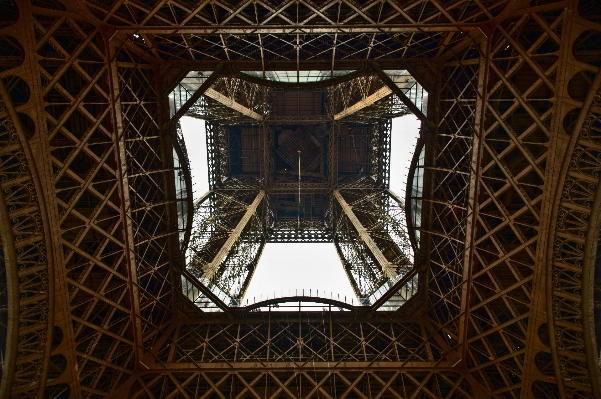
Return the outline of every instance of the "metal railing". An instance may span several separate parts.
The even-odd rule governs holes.
[[[388,280],[367,298],[357,298],[317,289],[298,289],[285,291],[281,290],[250,297],[240,300],[232,298],[207,278],[201,277],[195,283],[182,274],[182,292],[188,299],[205,312],[216,312],[223,311],[223,307],[236,308],[248,308],[255,311],[262,310],[297,310],[308,311],[313,310],[317,311],[334,307],[341,311],[356,307],[368,307],[374,305],[379,299],[390,291],[405,275],[398,275]],[[381,311],[392,311],[396,310],[410,299],[418,291],[418,273],[407,281],[383,304],[375,310]],[[207,295],[203,291],[197,284],[201,283],[221,304],[217,303]]]

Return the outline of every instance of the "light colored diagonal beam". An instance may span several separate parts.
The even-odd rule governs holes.
[[[386,277],[391,278],[396,276],[396,266],[389,262],[373,240],[367,230],[355,215],[351,207],[342,196],[338,190],[334,190],[334,196],[340,205],[343,211],[353,225],[366,247],[380,267]]]
[[[209,87],[204,93],[204,95],[219,102],[224,105],[244,115],[252,118],[259,121],[263,121],[263,116],[255,112],[239,103],[217,91]]]
[[[206,278],[212,278],[216,272],[219,266],[225,258],[234,244],[239,238],[242,232],[254,214],[265,195],[265,191],[261,190],[257,195],[252,203],[248,207],[245,214],[234,229],[213,260],[209,263],[203,266],[202,269]]]
[[[334,120],[338,120],[342,119],[347,116],[351,115],[369,106],[391,94],[392,94],[392,90],[387,86],[385,86],[380,89],[371,95],[363,99],[349,107],[346,108],[342,111],[334,115]]]

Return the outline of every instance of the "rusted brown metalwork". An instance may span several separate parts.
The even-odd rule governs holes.
[[[0,332],[6,331],[0,392],[5,397],[142,398],[177,397],[391,397],[600,398],[598,297],[599,183],[599,104],[601,12],[596,1],[410,1],[258,2],[8,0],[0,4],[0,171],[3,266],[0,275]],[[213,88],[252,112],[240,89],[254,87],[253,102],[269,91],[252,79],[234,86],[245,71],[306,70],[312,68],[362,71],[336,83],[341,87],[358,78],[366,84],[347,96],[347,108],[383,88],[366,65],[376,60],[383,70],[404,65],[431,94],[421,138],[425,147],[422,223],[419,227],[420,283],[418,293],[397,311],[364,313],[326,308],[319,312],[267,312],[215,313],[203,312],[181,293],[182,258],[176,204],[191,198],[173,198],[175,125],[168,116],[167,92],[175,77],[188,70],[215,70],[220,63],[232,69],[216,78]],[[214,113],[208,126],[211,188],[241,204],[249,192],[264,183],[273,189],[265,198],[295,189],[295,181],[269,182],[274,160],[264,152],[256,178],[236,178],[230,193],[222,183],[228,178],[228,159],[217,144],[226,139],[224,121],[242,125],[256,120],[221,106],[204,98],[196,111]],[[330,193],[334,186],[362,201],[359,190],[375,190],[363,181],[338,181],[339,169],[331,168],[321,181],[302,181],[306,193]],[[353,113],[351,119],[375,122],[382,111],[402,104],[390,96]],[[257,257],[266,237],[254,229],[253,244],[239,253]],[[339,148],[332,144],[323,156],[338,166]],[[224,277],[235,296],[243,295],[244,285]],[[265,149],[272,138],[265,123],[258,134]],[[319,124],[334,118],[298,118],[294,123]],[[242,215],[233,211],[223,217],[231,223]],[[329,125],[330,132],[338,131],[344,120]],[[261,112],[269,117],[268,100]]]

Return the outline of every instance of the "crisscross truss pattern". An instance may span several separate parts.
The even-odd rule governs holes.
[[[160,396],[175,389],[189,397],[211,394],[225,397],[229,393],[239,395],[250,395],[257,398],[262,397],[274,398],[284,395],[291,397],[310,398],[316,395],[328,397],[344,397],[369,395],[383,397],[410,397],[416,394],[424,393],[432,397],[456,396],[469,398],[473,397],[467,381],[461,376],[453,372],[425,372],[412,374],[396,371],[371,373],[357,370],[353,373],[343,373],[336,371],[327,371],[312,370],[305,372],[294,372],[222,373],[198,373],[182,375],[177,373],[161,374],[151,374],[135,385],[138,393],[144,391],[154,396]]]
[[[391,91],[378,76],[368,76],[350,80],[346,82],[328,87],[327,90],[328,101],[327,105],[329,114],[335,117],[340,117],[342,112],[347,109],[361,103],[364,99],[368,99],[378,96],[365,107],[349,115],[344,119],[358,122],[379,121],[405,115],[410,113],[406,106],[399,100],[397,96],[385,95]],[[383,91],[383,95],[377,95]]]
[[[357,296],[365,301],[391,279],[402,279],[413,267],[413,251],[406,230],[404,201],[387,190],[390,170],[391,115],[408,113],[408,107],[393,92],[400,89],[393,81],[392,88],[374,70],[358,76],[347,74],[342,83],[338,77],[310,83],[310,87],[297,88],[294,82],[271,82],[255,77],[250,82],[238,77],[218,77],[199,99],[200,87],[175,112],[206,119],[209,167],[210,192],[196,203],[186,269],[215,288],[227,305],[240,303],[260,256],[264,242],[334,242]],[[170,97],[179,98],[180,87],[192,82],[198,72],[190,72]],[[405,74],[403,79],[412,80],[411,75]],[[285,73],[295,77],[295,71]],[[340,194],[338,186],[346,188]]]
[[[215,191],[197,202],[194,212],[194,218],[190,243],[190,260],[187,268],[194,275],[198,277],[206,276],[232,299],[241,300],[250,281],[266,240],[263,221],[267,209],[267,205],[262,193],[252,190],[229,191]],[[238,230],[236,241],[231,243],[232,231]],[[223,252],[223,248],[228,244],[228,253]],[[252,207],[252,215],[248,210]]]
[[[337,193],[333,209],[333,215],[335,227],[335,236],[334,240],[338,254],[357,297],[362,298],[367,298],[389,278],[398,275],[406,275],[413,267],[412,250],[404,218],[404,203],[396,198],[387,190],[341,190]],[[377,251],[369,247],[372,242],[381,254],[381,259],[376,255]],[[363,238],[364,232],[369,232],[370,241]]]
[[[601,150],[601,11],[598,0],[537,1],[399,0],[366,1],[92,0],[7,0],[0,3],[0,360],[0,396],[19,398],[210,398],[601,398],[599,362],[599,229]],[[222,276],[221,290],[234,298],[242,295],[253,268],[236,269],[230,261],[253,264],[269,234],[269,205],[296,185],[282,177],[280,192],[265,193],[262,188],[278,183],[271,173],[281,161],[268,153],[244,165],[253,173],[231,177],[227,125],[255,125],[260,148],[276,145],[275,133],[255,116],[271,116],[277,106],[257,80],[240,78],[244,71],[330,71],[355,71],[363,86],[340,81],[338,89],[321,93],[341,102],[325,110],[326,119],[388,87],[396,95],[379,98],[339,120],[294,122],[321,126],[319,136],[332,138],[341,129],[363,129],[362,123],[409,109],[422,119],[423,169],[422,211],[416,260],[419,264],[419,291],[396,312],[342,311],[325,304],[320,312],[203,312],[181,294],[181,276],[191,279],[181,247],[177,205],[192,198],[184,155],[174,167],[173,149],[178,140],[168,95],[190,71],[220,71],[212,89],[226,98],[209,92],[186,107],[209,120],[207,129],[211,194],[199,207],[226,234],[192,238],[206,247],[211,274]],[[306,180],[306,202],[327,209],[332,236],[343,253],[363,235],[364,261],[374,265],[369,270],[347,269],[359,292],[368,292],[367,271],[382,278],[404,259],[385,242],[393,231],[405,231],[374,209],[387,202],[396,216],[404,211],[403,203],[384,191],[388,177],[378,168],[376,188],[371,176],[338,181],[341,146],[333,140],[315,143],[314,176]],[[429,93],[426,115],[404,100],[379,71],[407,69]],[[175,173],[183,173],[188,189],[176,192]]]
[[[234,103],[239,105],[247,110],[246,115],[238,111],[233,111],[232,108],[207,95],[204,96],[190,108],[186,115],[214,122],[226,123],[230,125],[241,124],[257,123],[250,115],[255,115],[263,117],[269,115],[271,102],[268,97],[269,95],[268,88],[239,78],[225,77],[221,77],[215,82],[211,89]]]
[[[393,1],[356,3],[348,1],[315,3],[302,1],[243,3],[227,2],[191,4],[177,1],[150,3],[88,1],[88,8],[99,19],[120,28],[124,32],[137,32],[137,44],[147,49],[158,59],[183,60],[260,60],[264,63],[295,60],[320,61],[425,57],[431,57],[439,53],[443,44],[449,46],[462,40],[463,34],[449,35],[445,31],[459,31],[452,24],[469,24],[484,21],[503,12],[507,2],[484,2],[479,5],[468,1],[459,1],[451,5],[432,1],[414,3]],[[399,30],[392,35],[387,33]]]

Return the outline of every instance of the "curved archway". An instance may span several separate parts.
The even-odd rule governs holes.
[[[601,96],[598,90],[601,83],[601,75],[597,75],[577,118],[563,164],[553,212],[553,233],[549,238],[548,265],[552,283],[547,286],[547,299],[550,344],[560,391],[569,387],[578,390],[591,390],[595,396],[600,396],[601,374],[598,366],[599,358],[596,349],[595,325],[593,321],[594,275],[599,231],[601,227],[601,185],[599,181],[601,166],[601,155],[597,149],[601,140],[601,115],[598,111]]]
[[[23,122],[28,120],[16,112],[10,89],[0,83],[0,105],[2,113],[0,120],[0,181],[2,185],[0,196],[0,232],[2,239],[5,264],[10,259],[10,265],[7,269],[9,315],[6,345],[11,351],[5,358],[6,367],[0,385],[0,397],[10,396],[12,391],[20,389],[32,392],[42,392],[46,383],[47,365],[50,358],[54,306],[51,293],[54,284],[50,266],[51,251],[48,247],[45,234],[47,223],[45,208],[40,196],[41,189],[32,154],[27,142],[29,129],[33,129],[33,125],[23,126]]]
[[[16,267],[16,257],[14,243],[9,215],[4,196],[3,190],[0,190],[0,238],[1,246],[0,250],[1,254],[0,259],[0,305],[4,306],[7,311],[0,313],[0,353],[3,359],[3,366],[0,370],[0,397],[8,397],[13,380],[17,352],[19,307],[18,294],[19,290],[18,283],[18,275]]]

